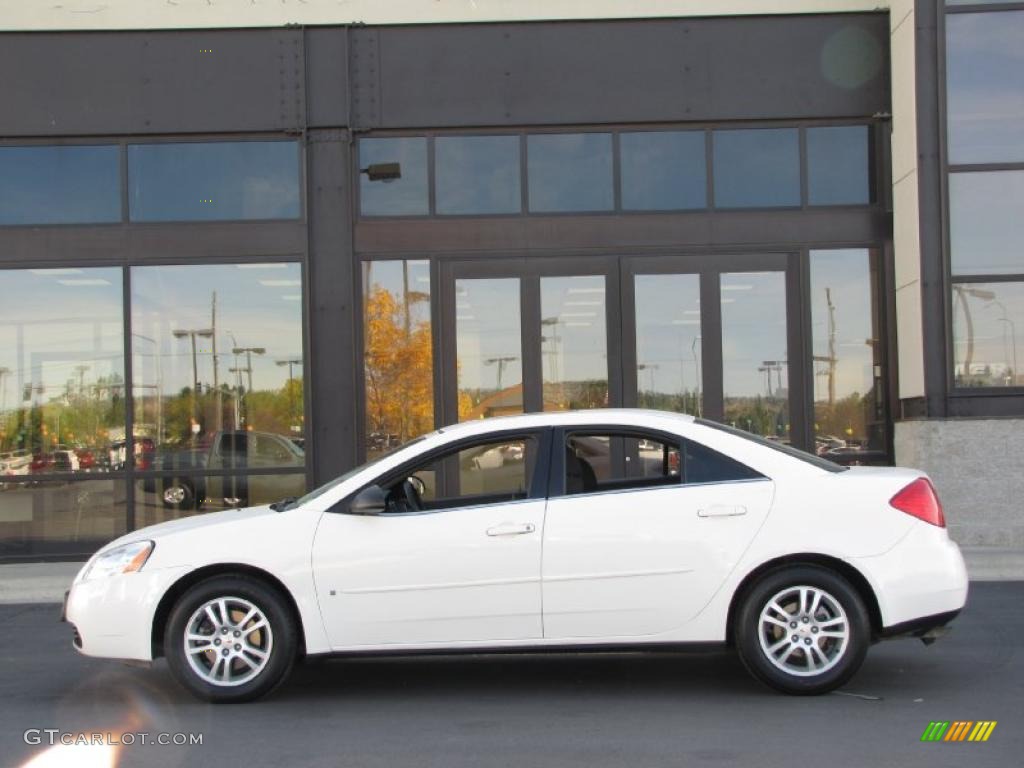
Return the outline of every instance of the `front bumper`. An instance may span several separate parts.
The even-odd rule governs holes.
[[[148,570],[87,581],[75,581],[65,599],[64,617],[75,629],[75,648],[85,655],[99,657],[148,661],[152,659],[152,626],[155,613],[161,599],[169,587],[188,569],[184,567]]]

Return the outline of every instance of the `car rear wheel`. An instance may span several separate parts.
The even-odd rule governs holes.
[[[828,692],[846,683],[863,663],[870,640],[870,621],[863,601],[855,589],[843,578],[834,572],[818,566],[798,566],[771,572],[756,583],[743,600],[735,619],[735,639],[740,658],[752,675],[773,688],[791,694],[804,695]]]
[[[286,678],[294,662],[297,644],[297,629],[286,602],[279,593],[257,580],[242,576],[217,576],[195,585],[178,601],[171,613],[165,630],[164,649],[171,672],[184,687],[200,698],[216,702],[238,702],[252,700],[268,694]]]

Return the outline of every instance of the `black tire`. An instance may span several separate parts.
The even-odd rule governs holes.
[[[165,507],[180,510],[191,510],[197,508],[195,490],[189,482],[179,478],[173,478],[163,482],[160,496]]]
[[[788,694],[809,695],[825,693],[842,686],[853,676],[863,663],[871,638],[870,620],[861,596],[842,576],[823,567],[807,565],[783,568],[766,574],[748,590],[734,618],[734,639],[741,661],[753,676],[770,687]],[[762,620],[762,613],[774,598],[794,614],[785,619],[772,609],[768,614],[770,619],[783,620],[781,625]],[[800,608],[800,587],[808,587],[806,603],[812,603],[816,590],[821,594],[814,615]],[[845,629],[847,638],[826,637],[823,632],[835,633]],[[774,663],[767,649],[774,646],[779,649]]]
[[[250,701],[269,694],[286,679],[296,659],[298,628],[285,598],[275,589],[256,579],[241,575],[226,575],[212,577],[193,586],[176,603],[167,621],[164,636],[164,650],[170,670],[177,681],[197,697],[211,702],[226,703]],[[244,634],[247,641],[255,636],[269,655],[261,669],[250,679],[234,683],[213,684],[199,674],[189,660],[185,648],[185,634],[187,626],[204,605],[220,598],[228,599],[228,612],[234,616],[229,621],[241,621],[234,606],[247,602],[257,609],[270,627],[266,636],[256,629]],[[227,649],[222,646],[207,652],[192,654],[196,665],[205,670]],[[239,680],[254,667],[236,658],[227,669],[241,670]],[[214,630],[211,638],[227,637],[226,644],[235,644],[230,630],[222,635]]]

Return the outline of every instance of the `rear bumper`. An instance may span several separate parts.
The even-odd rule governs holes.
[[[968,577],[963,558],[957,545],[949,539],[946,530],[921,522],[914,525],[905,537],[889,551],[881,555],[849,560],[869,581],[877,598],[882,621],[882,636],[905,634],[922,627],[926,630],[949,623],[965,605],[968,592]]]

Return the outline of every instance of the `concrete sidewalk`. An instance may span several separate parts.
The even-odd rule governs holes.
[[[35,563],[0,565],[0,604],[27,603],[59,603],[74,577],[84,562],[65,563]],[[963,548],[971,581],[1015,581],[1024,580],[1024,551],[1009,549],[983,548]]]

